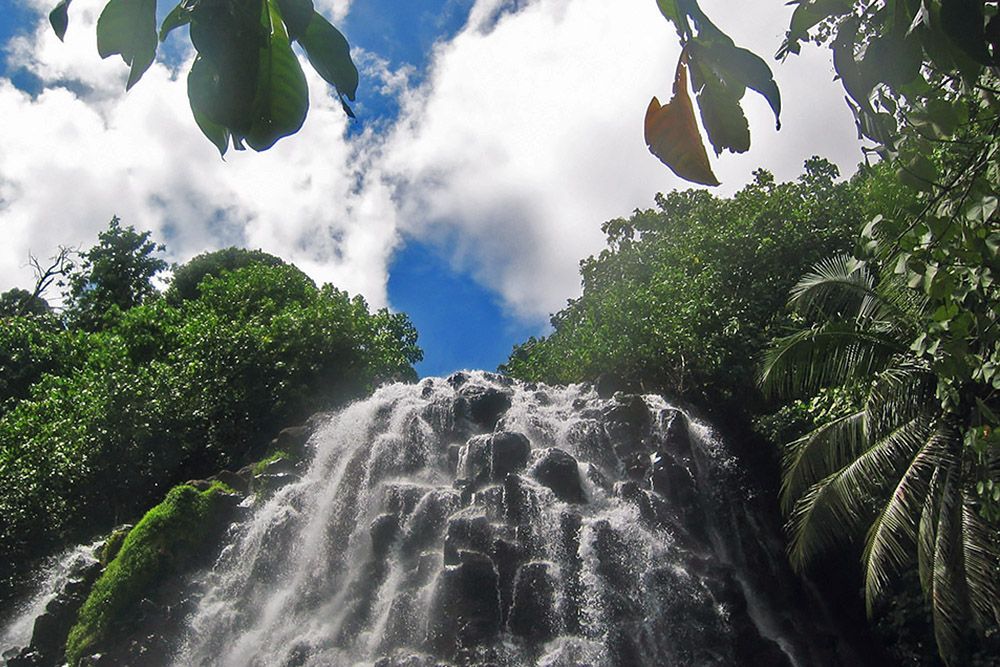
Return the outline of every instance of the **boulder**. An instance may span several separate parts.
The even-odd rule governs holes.
[[[480,645],[488,642],[499,634],[501,626],[501,615],[497,573],[492,561],[487,555],[472,551],[460,551],[457,565],[447,567],[440,573],[436,582],[430,605],[426,643],[429,648],[439,655],[448,658],[453,658],[461,648]]]
[[[536,642],[544,642],[554,637],[559,627],[555,615],[556,580],[550,572],[549,564],[540,562],[532,562],[521,566],[517,576],[513,601],[509,616],[508,627],[512,633]]]
[[[548,448],[534,465],[531,470],[532,476],[539,482],[552,490],[556,497],[565,502],[579,504],[585,503],[587,499],[581,481],[577,461],[568,453],[558,448]]]
[[[485,387],[477,385],[470,385],[460,389],[460,396],[466,403],[470,421],[487,431],[492,431],[503,414],[510,408],[512,401],[509,393],[494,387]]]
[[[493,434],[490,438],[490,464],[491,478],[495,481],[502,481],[508,474],[519,472],[526,467],[530,456],[531,446],[527,438],[523,434],[507,431]]]

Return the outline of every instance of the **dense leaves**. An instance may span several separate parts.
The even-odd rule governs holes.
[[[258,151],[266,150],[283,137],[296,133],[304,122],[309,104],[306,79],[291,43],[298,40],[316,71],[335,88],[346,113],[354,116],[346,100],[354,101],[359,75],[350,55],[348,43],[341,33],[314,9],[311,0],[183,0],[167,15],[157,32],[154,0],[109,0],[97,23],[98,51],[103,59],[118,53],[130,68],[126,89],[135,85],[155,59],[157,43],[181,26],[190,26],[190,39],[197,53],[188,76],[188,94],[195,122],[223,156],[230,145],[241,150],[247,145]],[[63,0],[50,12],[50,22],[61,40],[67,28],[69,0]]]
[[[716,198],[703,191],[676,192],[657,198],[658,210],[639,211],[627,220],[614,220],[605,224],[609,248],[582,263],[583,295],[551,318],[554,331],[544,339],[531,340],[515,349],[504,368],[513,375],[527,379],[561,382],[592,380],[605,372],[619,376],[624,382],[698,399],[708,398],[744,409],[752,404],[755,391],[755,362],[797,276],[813,262],[835,250],[849,248],[852,231],[863,218],[871,182],[862,176],[845,183],[834,183],[837,169],[822,159],[808,161],[805,174],[796,182],[776,184],[770,174],[758,171],[756,181],[729,199]]]
[[[370,310],[365,302],[328,285],[318,288],[298,269],[261,253],[261,261],[243,261],[257,254],[226,252],[215,258],[235,269],[201,274],[197,297],[178,300],[175,305],[154,296],[128,308],[111,300],[96,329],[65,328],[55,317],[5,317],[0,336],[0,485],[6,490],[0,497],[0,579],[5,583],[17,565],[68,540],[84,538],[119,521],[132,519],[173,484],[242,464],[277,429],[300,420],[313,411],[365,393],[383,380],[416,378],[411,365],[421,358],[415,331],[405,315]],[[194,264],[188,278],[205,266],[208,255]]]

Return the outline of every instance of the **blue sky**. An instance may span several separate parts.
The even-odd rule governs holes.
[[[186,103],[183,64],[188,55],[182,33],[171,38],[159,61],[127,96],[122,92],[125,68],[116,57],[103,62],[94,53],[93,25],[103,0],[73,0],[66,43],[57,42],[43,21],[50,0],[0,0],[4,69],[0,74],[0,218],[8,242],[0,247],[0,290],[28,281],[27,252],[43,256],[60,244],[88,246],[112,214],[167,241],[171,262],[232,244],[264,249],[294,262],[317,279],[365,296],[371,304],[408,312],[420,332],[426,359],[417,370],[428,376],[466,367],[492,368],[505,360],[513,344],[544,331],[549,314],[579,293],[578,262],[602,248],[601,222],[651,205],[656,192],[684,186],[644,150],[641,118],[651,95],[667,98],[677,47],[673,29],[660,18],[652,0],[455,0],[315,0],[349,39],[362,74],[354,123],[347,123],[325,83],[310,74],[311,112],[302,131],[264,154],[229,154],[223,163],[193,126]],[[810,154],[824,154],[849,173],[860,156],[850,117],[824,51],[815,50],[774,69],[785,98],[784,131],[776,134],[765,102],[747,99],[755,146],[747,156],[724,156],[715,163],[726,195],[734,191],[761,165],[783,179],[794,178]],[[753,0],[755,11],[734,14],[726,0],[706,0],[701,4],[740,42],[764,54],[774,52],[790,10],[779,0]]]

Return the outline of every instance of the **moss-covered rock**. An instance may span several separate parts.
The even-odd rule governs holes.
[[[185,569],[205,552],[231,504],[233,490],[220,483],[216,483],[202,492],[187,484],[173,488],[162,502],[150,510],[125,538],[117,554],[94,585],[67,638],[66,655],[68,664],[73,666],[103,643],[127,629],[136,605],[164,579]]]

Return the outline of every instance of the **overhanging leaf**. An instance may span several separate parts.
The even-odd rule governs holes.
[[[304,74],[292,49],[276,0],[267,0],[263,20],[270,30],[267,46],[261,50],[257,89],[257,96],[254,102],[253,123],[246,137],[247,144],[256,151],[268,150],[279,138],[298,132],[304,122],[308,109],[308,91]]]
[[[656,0],[661,13],[664,17],[673,23],[680,37],[685,38],[690,36],[691,30],[686,13],[681,9],[680,4],[677,0]]]
[[[278,5],[286,27],[288,35],[290,40],[295,41],[299,39],[306,31],[314,13],[314,6],[312,0],[278,0]]]
[[[708,48],[700,47],[698,42],[691,42],[691,57],[710,66],[718,77],[734,89],[739,85],[756,91],[766,99],[775,116],[776,126],[780,130],[780,120],[781,102],[780,93],[770,68],[763,59],[746,49],[735,46],[730,39],[713,42]]]
[[[351,58],[349,44],[342,34],[323,17],[318,12],[314,12],[305,32],[298,41],[305,50],[309,61],[320,76],[336,87],[339,93],[354,101],[359,81],[358,71]]]
[[[159,36],[160,43],[165,41],[171,31],[186,24],[190,23],[192,18],[191,13],[185,6],[182,1],[168,14],[161,25]]]
[[[987,48],[986,35],[986,29],[983,0],[941,0],[940,17],[942,28],[955,45],[964,51],[979,63],[985,65],[994,64]]]
[[[682,53],[676,69],[672,99],[662,107],[656,97],[652,99],[646,113],[644,128],[645,141],[650,151],[677,175],[688,181],[705,185],[715,186],[720,184],[713,172],[695,120],[694,112],[687,88],[687,76],[686,53]]]
[[[68,8],[72,0],[61,0],[52,10],[49,15],[49,19],[54,31],[59,39],[63,41],[68,25]]]
[[[155,16],[156,6],[155,0],[110,0],[102,12],[97,23],[97,44],[99,54],[103,59],[115,54],[120,54],[124,62],[130,66],[130,71],[125,90],[130,89],[140,78],[152,63],[155,57],[157,43],[156,20]]]

